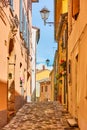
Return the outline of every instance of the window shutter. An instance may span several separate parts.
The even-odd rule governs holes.
[[[24,37],[26,43],[26,16],[25,14],[25,18],[24,29]]]
[[[28,49],[28,22],[27,20],[26,27],[26,37],[27,47]]]
[[[72,16],[75,17],[79,12],[79,0],[72,0],[72,9],[73,7],[72,12]]]
[[[25,39],[25,15],[24,13],[24,17],[23,26],[24,26],[23,35],[24,41]]]
[[[64,33],[66,33],[64,29],[63,38],[63,50],[66,46],[66,34]]]
[[[27,35],[28,41],[28,49],[29,47],[29,28],[28,31],[28,37]]]
[[[24,8],[22,8],[22,33],[24,30]]]
[[[67,27],[64,31],[63,36],[63,48],[66,48],[68,36],[68,32]]]
[[[27,45],[27,17],[26,15],[26,19],[25,30],[25,39]]]
[[[13,9],[13,0],[10,0],[10,4],[12,11]]]
[[[20,32],[22,32],[22,0],[20,0]]]

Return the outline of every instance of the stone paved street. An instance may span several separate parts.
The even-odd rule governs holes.
[[[78,130],[75,128],[71,129],[67,123],[66,118],[70,116],[67,112],[64,112],[64,110],[62,106],[57,103],[59,102],[41,102],[43,103],[37,102],[39,103],[30,103],[26,104],[17,112],[15,117],[3,128],[1,129],[4,130]]]

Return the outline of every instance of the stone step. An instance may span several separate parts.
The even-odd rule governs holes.
[[[67,119],[68,124],[72,127],[77,127],[78,125],[77,121],[73,118],[69,119]]]
[[[81,130],[78,128],[72,127],[70,128],[64,128],[64,130]]]

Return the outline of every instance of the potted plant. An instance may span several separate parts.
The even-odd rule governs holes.
[[[56,74],[56,79],[58,79],[62,77],[62,72]]]
[[[66,61],[65,60],[61,60],[60,67],[61,65],[64,69],[65,71],[66,67]]]

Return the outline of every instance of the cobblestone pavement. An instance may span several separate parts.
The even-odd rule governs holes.
[[[59,102],[40,102],[36,103],[28,103],[26,104],[17,112],[15,117],[13,117],[13,118],[6,126],[1,129],[4,130],[77,130],[73,128],[73,129],[70,128],[67,123],[66,118],[70,116],[69,115],[67,112],[65,112],[62,106],[57,103]]]

